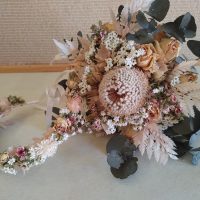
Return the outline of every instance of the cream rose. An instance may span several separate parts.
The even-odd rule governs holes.
[[[180,42],[178,40],[169,38],[162,38],[159,44],[161,49],[162,49],[164,56],[166,62],[168,62],[172,60],[177,57],[177,56],[179,53],[180,46]]]

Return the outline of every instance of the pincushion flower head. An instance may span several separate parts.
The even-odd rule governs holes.
[[[144,73],[136,69],[120,68],[118,69],[112,70],[105,75],[102,80],[99,86],[99,97],[100,101],[103,105],[105,108],[107,112],[114,116],[125,116],[136,113],[140,107],[144,104],[147,95],[148,87],[148,81]]]

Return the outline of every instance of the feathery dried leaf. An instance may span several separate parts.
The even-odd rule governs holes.
[[[149,8],[151,4],[154,0],[132,0],[130,4],[125,5],[122,11],[121,16],[121,20],[124,24],[128,24],[127,23],[134,14],[140,10],[148,10],[148,8]]]
[[[200,109],[200,86],[199,82],[185,82],[187,83],[183,83],[176,85],[177,86],[173,88],[174,90],[174,92],[181,106],[183,114],[188,117],[190,116],[193,117],[195,116],[194,107],[195,106],[199,111]]]
[[[176,76],[178,76],[184,73],[185,72],[189,72],[191,71],[191,67],[195,66],[199,66],[200,62],[199,64],[200,60],[193,60],[191,61],[185,61],[176,66],[172,71],[169,76],[169,81],[170,81]]]
[[[130,9],[131,13],[134,13],[140,10],[145,10],[149,9],[150,6],[154,0],[132,0],[130,5]]]
[[[138,146],[141,153],[143,155],[146,150],[149,159],[151,159],[151,158],[154,153],[155,160],[160,163],[165,165],[169,157],[173,159],[177,159],[175,149],[175,144],[170,138],[163,134],[160,128],[157,124],[149,124],[149,125],[145,127],[143,131],[139,132],[134,132],[132,135],[133,140],[135,145]]]
[[[200,90],[200,83],[196,82],[184,82],[186,83],[182,83],[175,86],[175,88],[183,94],[186,93],[190,93],[194,91]]]
[[[59,55],[58,53],[54,58],[53,61],[56,61],[68,58],[69,55],[76,49],[74,44],[73,43],[73,42],[66,40],[65,43],[62,43],[58,41],[55,39],[53,39],[53,41],[57,47],[59,51]]]

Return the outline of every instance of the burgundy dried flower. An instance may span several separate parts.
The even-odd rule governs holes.
[[[16,150],[16,155],[21,158],[25,157],[26,155],[26,151],[24,147],[18,147]]]

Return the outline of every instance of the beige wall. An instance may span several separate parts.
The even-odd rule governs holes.
[[[128,2],[128,0],[0,0],[0,65],[7,64],[26,64],[49,63],[57,51],[51,39],[55,38],[60,40],[64,38],[68,39],[77,33],[77,31],[82,30],[86,33],[92,23],[96,23],[100,19],[104,21],[109,20],[109,8],[117,9],[118,5]],[[168,19],[172,19],[188,11],[192,12],[195,16],[197,20],[197,24],[199,25],[199,31],[197,39],[200,39],[200,0],[171,0],[171,9],[168,15]]]

